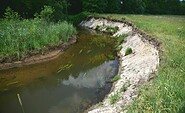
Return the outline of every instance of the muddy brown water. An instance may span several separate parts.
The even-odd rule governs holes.
[[[5,70],[0,70],[0,113],[82,113],[86,109],[92,105],[102,100],[109,91],[112,85],[110,81],[118,72],[118,60],[109,60],[109,58],[115,55],[114,48],[116,44],[116,40],[107,35],[86,30],[79,28],[78,39],[77,43],[73,45],[68,49],[61,55],[56,59],[46,62],[27,66]],[[22,104],[22,107],[17,95],[19,93]]]

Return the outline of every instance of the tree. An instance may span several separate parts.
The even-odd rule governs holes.
[[[118,13],[120,11],[121,1],[122,0],[107,0],[107,4],[106,13]]]
[[[142,0],[122,0],[123,3],[121,8],[123,8],[121,10],[125,13],[135,13],[140,14],[145,12],[145,2]]]
[[[80,0],[69,0],[70,7],[68,9],[69,14],[76,14],[81,12],[82,10],[82,1]]]
[[[102,13],[106,11],[107,3],[108,3],[107,0],[82,0],[83,10],[84,11],[93,12]]]

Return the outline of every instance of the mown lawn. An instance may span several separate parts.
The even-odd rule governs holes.
[[[157,75],[151,82],[146,84],[140,91],[139,93],[139,97],[132,105],[127,108],[129,113],[130,112],[136,113],[139,112],[145,112],[149,113],[154,112],[169,113],[184,113],[185,111],[185,16],[154,16],[150,15],[146,16],[142,15],[125,15],[112,14],[108,14],[104,15],[97,15],[116,19],[125,19],[132,22],[139,28],[143,30],[154,37],[156,37],[162,44],[161,48],[163,52],[161,58],[162,56],[162,59],[161,64],[157,73]]]

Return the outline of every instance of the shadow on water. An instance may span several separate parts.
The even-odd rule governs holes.
[[[22,113],[19,101],[18,102],[17,94],[21,94],[20,95],[25,113],[80,113],[89,106],[102,100],[105,95],[110,91],[111,85],[110,80],[117,74],[118,70],[118,60],[108,60],[107,56],[111,55],[115,55],[114,51],[114,47],[116,40],[106,35],[99,34],[81,29],[83,30],[79,30],[78,38],[78,42],[72,46],[59,57],[54,60],[38,64],[23,67],[0,71],[0,113]]]

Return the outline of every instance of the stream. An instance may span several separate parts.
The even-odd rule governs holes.
[[[53,60],[37,64],[30,65],[22,67],[14,68],[0,71],[0,113],[81,113],[92,105],[97,103],[101,101],[110,90],[112,86],[111,80],[118,72],[118,60],[116,59],[112,60],[116,54],[115,50],[116,40],[108,35],[87,30],[83,29],[79,29],[77,37],[78,37],[77,43],[72,45],[61,55],[57,58]],[[21,95],[19,99],[17,95]],[[20,100],[22,104],[21,107]]]

